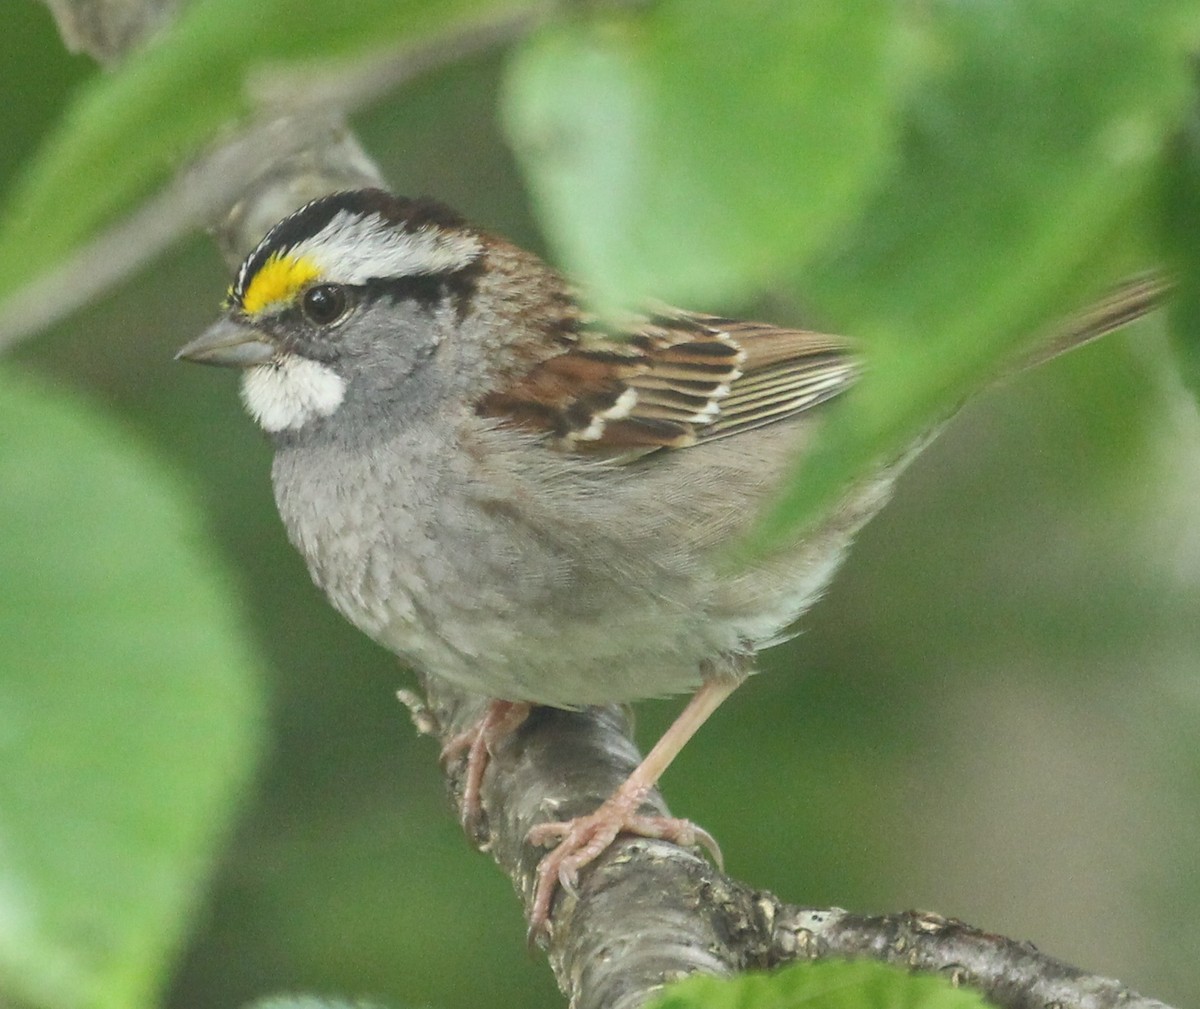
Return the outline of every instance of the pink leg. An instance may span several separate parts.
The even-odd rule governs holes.
[[[443,763],[447,763],[465,752],[467,756],[460,820],[467,833],[474,838],[477,834],[482,814],[481,792],[483,777],[492,754],[496,748],[524,722],[531,709],[530,704],[497,700],[492,700],[477,722],[445,743],[440,754]]]
[[[566,821],[540,824],[529,832],[528,841],[536,845],[558,844],[540,861],[534,902],[530,914],[530,935],[545,931],[555,889],[560,884],[569,891],[575,890],[579,872],[606,850],[621,832],[664,840],[685,846],[702,844],[721,865],[720,851],[712,836],[689,821],[668,817],[639,815],[637,810],[668,766],[698,729],[736,687],[741,680],[710,679],[698,691],[649,753],[612,796],[591,814]]]

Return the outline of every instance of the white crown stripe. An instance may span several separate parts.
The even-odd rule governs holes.
[[[428,275],[459,270],[473,262],[481,252],[481,242],[472,234],[450,234],[429,225],[413,231],[404,231],[375,214],[364,216],[342,210],[316,235],[298,243],[288,251],[292,256],[313,258],[326,281],[357,285],[374,278]]]

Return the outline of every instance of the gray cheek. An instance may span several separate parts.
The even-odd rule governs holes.
[[[340,353],[336,365],[347,380],[347,398],[341,414],[346,422],[373,432],[402,429],[416,422],[434,417],[446,408],[446,398],[452,390],[436,358],[439,347],[448,338],[436,317],[415,305],[386,303],[365,308],[341,329]]]

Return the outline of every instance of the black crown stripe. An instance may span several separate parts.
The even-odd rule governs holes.
[[[397,196],[381,189],[363,189],[337,192],[310,202],[271,228],[240,268],[231,295],[234,302],[240,305],[250,282],[273,254],[289,249],[322,231],[338,213],[345,211],[361,216],[378,215],[389,224],[408,233],[430,226],[445,228],[456,228],[465,225],[464,219],[452,209],[428,197],[412,198]]]

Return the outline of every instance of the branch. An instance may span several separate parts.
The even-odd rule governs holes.
[[[182,238],[204,227],[215,227],[218,244],[229,263],[237,264],[272,224],[311,199],[339,189],[382,185],[382,176],[345,127],[345,116],[414,78],[509,42],[527,32],[542,6],[531,2],[529,8],[458,26],[445,34],[333,69],[275,70],[259,74],[248,86],[262,112],[259,117],[203,155],[142,206],[65,258],[60,264],[16,291],[0,307],[0,353],[99,297]],[[160,26],[183,0],[48,0],[68,47],[84,50],[113,66]]]
[[[552,908],[548,956],[559,984],[573,1009],[634,1009],[669,981],[694,972],[726,975],[739,971],[831,957],[874,959],[915,970],[946,975],[953,983],[977,989],[1001,1009],[1166,1009],[1163,1003],[1142,996],[1109,979],[1086,973],[1039,952],[1032,945],[981,931],[957,920],[917,911],[881,916],[856,915],[841,909],[795,906],[720,873],[695,852],[661,841],[624,837],[582,874],[577,894],[558,893]],[[528,911],[533,896],[535,868],[543,852],[524,841],[533,825],[591,811],[620,784],[640,759],[622,708],[608,707],[572,712],[541,708],[494,754],[482,787],[487,836],[477,840],[512,880]],[[471,724],[484,704],[425,677],[426,700],[402,693],[419,730],[445,741]],[[452,794],[461,795],[464,766],[461,760],[446,773]],[[662,796],[656,792],[647,800],[657,813],[667,812]]]
[[[210,153],[137,210],[5,300],[0,318],[0,352],[87,304],[169,248],[180,237],[210,225],[228,263],[235,266],[272,224],[310,199],[336,189],[379,185],[381,176],[346,129],[340,115],[290,116],[255,124]]]
[[[168,24],[177,14],[185,0],[43,0],[54,17],[66,47],[70,52],[86,53],[105,66],[117,63],[131,50]]]
[[[1004,1009],[1117,1009],[1166,1009],[1163,1004],[1044,956],[1031,947],[938,916],[914,912],[877,917],[793,906],[719,873],[696,853],[662,842],[624,837],[583,873],[578,894],[559,894],[552,909],[548,953],[552,968],[573,1009],[633,1009],[670,980],[699,971],[718,975],[824,957],[868,957],[946,976],[978,989]],[[99,283],[111,284],[199,222],[210,223],[226,258],[239,260],[273,222],[313,196],[351,185],[378,184],[378,170],[347,131],[328,91],[317,113],[262,122],[221,145],[133,218],[80,253],[54,275],[58,298],[127,242],[134,245]],[[495,755],[484,781],[483,801],[488,820],[484,845],[530,905],[540,851],[524,842],[533,824],[589,812],[614,790],[639,760],[623,710],[610,707],[571,712],[540,708]],[[49,0],[69,44],[116,61],[177,5],[173,0]],[[513,36],[527,27],[531,13],[467,29],[397,57],[390,78],[375,64],[369,69],[393,88],[408,74],[422,72]],[[485,702],[426,679],[427,701],[405,694],[419,729],[445,741],[473,722]],[[370,73],[338,86],[365,101]],[[10,342],[36,322],[30,314],[1,333]],[[454,766],[447,774],[452,791],[462,791],[462,767]],[[647,803],[665,814],[663,799],[656,791]]]

